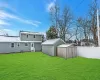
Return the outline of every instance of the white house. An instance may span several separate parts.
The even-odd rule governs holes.
[[[42,39],[43,34],[35,32],[20,31],[19,34],[19,36],[0,36],[0,53],[6,53],[17,52],[32,51],[41,51],[41,47]]]

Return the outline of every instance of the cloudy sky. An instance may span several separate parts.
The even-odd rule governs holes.
[[[49,10],[53,5],[54,7],[54,4],[55,0],[0,0],[0,35],[3,34],[8,33],[10,35],[18,35],[18,33],[20,30],[29,31],[45,33],[49,27],[50,26],[49,15]],[[83,16],[87,15],[88,9],[88,7],[92,0],[57,0],[59,4],[61,9],[62,9],[64,5],[66,5],[70,7],[72,12],[73,12],[74,16]]]

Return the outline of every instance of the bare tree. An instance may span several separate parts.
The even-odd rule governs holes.
[[[81,33],[84,35],[83,38],[84,36],[83,40],[84,38],[87,42],[89,39],[91,26],[90,28],[90,21],[86,18],[81,18],[81,17],[77,19],[77,32],[79,28],[80,32]]]
[[[60,18],[59,19],[58,23],[59,25],[59,32],[60,38],[62,38],[65,42],[65,37],[67,34],[70,35],[70,39],[72,36],[69,31],[70,24],[72,20],[72,15],[70,9],[70,8],[65,6]]]
[[[72,19],[72,15],[69,7],[64,7],[63,16],[62,14],[63,22],[63,38],[65,41],[65,35],[68,34],[70,35],[70,39],[73,35],[69,33],[71,32],[69,30]]]
[[[78,42],[80,38],[77,36],[81,34],[81,30],[80,26],[78,22],[78,19],[76,22],[75,34],[75,38]]]
[[[58,4],[56,0],[54,6],[53,5],[50,9],[50,20],[52,24],[52,27],[53,25],[56,29],[57,33],[58,33],[58,25],[59,15],[60,9]]]
[[[97,12],[97,0],[94,0],[90,6],[89,15],[89,16],[91,23],[91,30],[93,37],[94,43],[97,44],[97,25],[96,27],[97,23],[97,19],[96,21],[97,17],[96,19],[97,15],[96,16]]]
[[[51,6],[50,12],[50,16],[52,24],[56,29],[57,31],[57,33],[61,39],[62,38],[65,42],[65,35],[68,34],[69,34],[68,28],[69,28],[71,20],[72,20],[72,15],[69,7],[64,7],[63,11],[61,12],[60,13],[60,8],[57,2],[58,1],[56,1],[54,6],[52,8]],[[71,33],[70,35],[72,36]]]

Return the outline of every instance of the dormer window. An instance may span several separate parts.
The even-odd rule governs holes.
[[[27,37],[28,39],[28,34]]]
[[[35,38],[35,34],[33,37]]]

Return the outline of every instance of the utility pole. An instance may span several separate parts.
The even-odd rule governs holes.
[[[98,34],[100,34],[99,30],[100,32],[99,25],[99,12],[97,8],[97,28],[98,40],[98,47],[100,47],[100,35]]]

